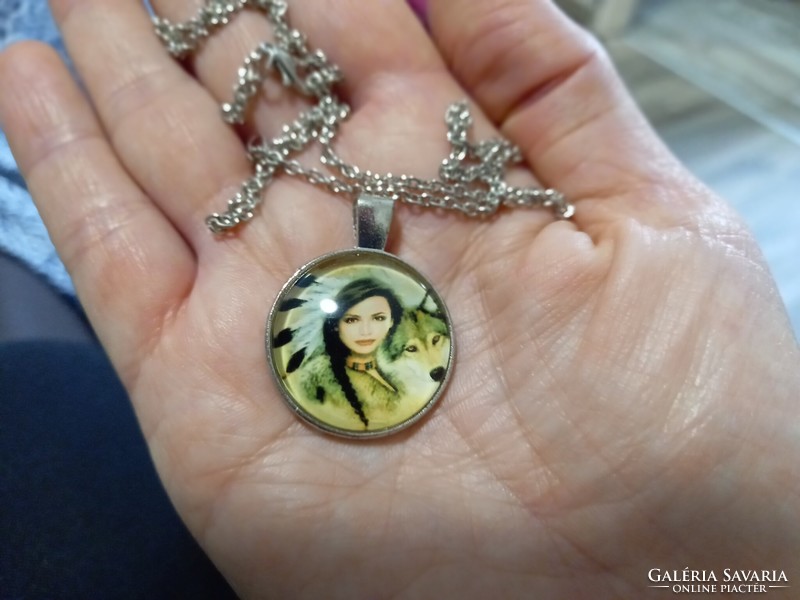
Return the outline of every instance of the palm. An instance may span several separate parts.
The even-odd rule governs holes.
[[[215,121],[189,141],[190,156],[167,150],[156,159],[146,156],[156,130],[117,123],[114,152],[176,227],[148,216],[145,242],[115,225],[72,246],[67,232],[53,232],[77,279],[83,300],[130,393],[163,481],[189,527],[241,593],[302,589],[306,595],[324,595],[334,582],[365,597],[427,589],[456,590],[458,573],[479,572],[486,586],[597,597],[598,583],[612,595],[638,592],[647,570],[680,550],[702,557],[707,539],[741,540],[712,519],[701,532],[673,532],[674,520],[691,520],[697,497],[680,486],[703,484],[700,495],[711,509],[730,499],[718,489],[715,468],[747,473],[767,452],[745,459],[731,458],[741,440],[726,431],[746,418],[745,439],[757,439],[771,426],[747,407],[767,371],[765,361],[726,350],[740,332],[750,332],[752,346],[766,350],[787,326],[777,301],[762,298],[760,311],[742,302],[722,303],[732,287],[747,298],[771,286],[736,220],[719,218],[721,207],[673,166],[649,137],[617,142],[618,161],[584,162],[618,120],[606,112],[575,132],[566,124],[557,157],[541,160],[548,174],[578,205],[580,230],[540,212],[506,212],[486,222],[401,208],[394,250],[429,276],[449,304],[456,328],[457,366],[441,406],[417,428],[384,441],[356,444],[321,435],[298,422],[285,407],[269,377],[262,344],[266,314],[279,289],[295,269],[315,256],[353,244],[348,204],[293,181],[274,183],[256,218],[233,237],[214,240],[202,230],[202,212],[215,208],[247,169],[239,138]],[[371,168],[431,175],[446,149],[441,114],[456,92],[452,80],[420,70],[369,79],[338,146],[352,162]],[[787,408],[791,383],[776,384],[776,411]],[[92,259],[92,245],[100,236],[114,261]],[[781,521],[764,518],[759,540],[772,538]],[[137,223],[138,211],[112,211],[115,223]],[[509,117],[505,130],[523,139],[527,127]],[[200,114],[212,114],[212,99],[194,94]],[[786,536],[772,547],[778,557],[792,544]],[[104,182],[110,195],[125,195],[113,179]],[[645,129],[635,115],[628,117],[635,131]],[[767,485],[766,500],[782,493]],[[106,121],[117,107],[102,107]]]

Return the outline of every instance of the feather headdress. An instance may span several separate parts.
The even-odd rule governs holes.
[[[279,329],[272,337],[273,347],[284,353],[286,374],[296,371],[304,361],[325,351],[322,331],[326,319],[338,309],[335,299],[345,286],[357,279],[368,278],[393,291],[403,310],[413,307],[426,309],[437,313],[438,309],[427,287],[413,281],[409,276],[380,267],[359,266],[355,268],[343,268],[321,275],[307,274],[299,278],[287,292],[275,311],[279,313],[275,319],[276,325],[280,323]]]

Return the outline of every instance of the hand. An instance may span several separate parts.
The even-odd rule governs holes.
[[[233,237],[213,238],[202,218],[223,205],[250,171],[242,140],[255,131],[270,132],[293,116],[300,105],[287,93],[271,87],[238,133],[221,122],[218,104],[228,98],[237,66],[269,29],[261,14],[248,13],[206,43],[187,71],[170,59],[154,36],[145,8],[131,0],[53,0],[53,10],[89,98],[84,96],[51,49],[34,43],[19,44],[0,55],[0,119],[41,213],[77,287],[81,301],[128,390],[164,485],[189,528],[243,597],[488,597],[589,598],[645,597],[649,569],[778,569],[799,586],[800,437],[797,433],[798,349],[770,275],[752,238],[732,210],[687,174],[656,139],[622,87],[600,47],[543,0],[431,0],[429,38],[403,2],[294,0],[289,18],[344,71],[342,95],[355,109],[336,143],[343,156],[364,168],[431,176],[447,150],[442,119],[446,105],[467,95],[482,111],[474,136],[482,139],[497,129],[523,149],[530,171],[517,175],[561,189],[578,209],[573,222],[554,222],[548,211],[506,211],[485,221],[399,207],[402,234],[392,249],[428,275],[450,305],[459,347],[455,374],[440,405],[422,424],[397,437],[369,444],[337,440],[311,430],[290,415],[268,374],[262,339],[266,314],[280,287],[296,268],[315,256],[353,244],[348,203],[284,176],[270,187],[255,219]],[[187,19],[196,3],[155,1],[155,9],[168,18]]]

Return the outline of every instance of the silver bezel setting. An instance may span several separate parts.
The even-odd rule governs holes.
[[[265,335],[265,348],[271,372],[281,394],[288,407],[302,420],[318,430],[340,437],[351,439],[369,439],[385,437],[407,429],[419,421],[429,413],[439,401],[449,382],[454,363],[456,341],[454,340],[452,321],[448,308],[428,279],[417,270],[395,255],[380,250],[361,248],[353,248],[329,253],[316,258],[299,268],[281,288],[269,312]],[[324,263],[348,258],[355,264],[359,258],[365,263],[371,262],[389,264],[425,287],[436,304],[444,313],[450,340],[450,345],[444,377],[433,395],[422,407],[410,417],[392,426],[373,430],[359,431],[341,428],[325,422],[311,414],[297,401],[285,382],[278,367],[275,363],[273,341],[273,329],[277,310],[281,303],[299,280]]]

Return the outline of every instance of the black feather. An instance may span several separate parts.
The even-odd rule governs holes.
[[[317,278],[312,274],[307,274],[298,279],[295,285],[298,287],[305,288],[310,286],[316,283]]]
[[[290,298],[283,301],[279,307],[279,311],[283,312],[288,311],[301,306],[307,301],[300,298]]]
[[[418,307],[418,309],[424,310],[424,306],[426,302],[430,295],[430,290],[428,289],[427,288],[424,296]]]
[[[287,374],[295,371],[302,363],[305,357],[306,352],[305,348],[299,350],[293,354],[288,362],[286,369]]]
[[[288,328],[285,328],[278,333],[273,339],[273,347],[277,348],[281,347],[292,341],[293,337],[294,331]]]

